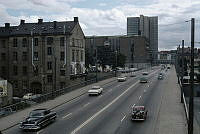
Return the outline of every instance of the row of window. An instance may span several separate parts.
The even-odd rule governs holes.
[[[28,81],[26,80],[22,80],[22,88],[28,88]],[[13,86],[15,89],[19,88],[19,81],[15,80],[14,82],[13,80]],[[52,75],[47,75],[47,82],[49,83],[53,82]],[[65,87],[66,83],[64,82],[60,82],[60,87],[61,89]]]
[[[72,62],[76,62],[83,61],[83,50],[77,50],[72,50]],[[80,59],[79,56],[79,51],[80,51]]]

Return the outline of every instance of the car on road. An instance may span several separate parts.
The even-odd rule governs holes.
[[[88,92],[89,95],[98,95],[102,94],[103,90],[103,88],[99,86],[93,86]]]
[[[162,73],[161,72],[158,76],[158,80],[163,80],[164,77]]]
[[[140,79],[140,83],[147,83],[148,82],[148,78],[146,77],[141,77]]]
[[[118,82],[121,82],[126,81],[127,77],[125,76],[121,76],[117,78]]]
[[[36,109],[32,111],[31,111],[29,115],[25,120],[20,123],[20,127],[19,128],[23,130],[37,130],[41,129],[41,128],[46,126],[52,122],[54,122],[56,120],[57,116],[56,112],[52,112],[51,110],[45,109]]]
[[[132,108],[131,119],[134,120],[139,120],[143,121],[146,120],[147,116],[147,112],[148,112],[145,107],[146,106],[133,106]]]
[[[146,72],[143,72],[142,75],[148,75],[150,73]]]

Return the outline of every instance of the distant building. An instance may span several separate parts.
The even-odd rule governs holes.
[[[148,47],[149,49],[149,44],[148,40],[144,37],[138,36],[125,36],[121,35],[123,36],[87,36],[86,39],[86,57],[88,57],[85,62],[90,64],[95,65],[96,61],[101,64],[106,65],[115,66],[116,64],[116,54],[119,53],[123,54],[126,58],[125,65],[127,67],[141,67],[146,65],[144,64],[149,64],[150,62],[149,54]]]
[[[14,96],[23,96],[26,92],[40,93],[44,93],[51,92],[54,90],[59,89],[71,84],[70,80],[72,76],[73,77],[80,76],[85,72],[85,37],[83,32],[79,24],[78,17],[74,17],[74,21],[67,21],[59,22],[55,21],[51,22],[43,22],[43,19],[38,19],[38,23],[25,23],[25,20],[21,20],[20,25],[11,27],[9,23],[5,23],[5,27],[0,27],[0,77],[8,80],[13,86],[13,92]]]
[[[144,36],[149,40],[150,46],[149,44],[149,49],[151,53],[151,57],[153,60],[153,62],[156,62],[158,49],[158,18],[157,16],[153,17],[151,17],[140,15],[140,17],[128,17],[127,20],[127,35],[139,35]]]

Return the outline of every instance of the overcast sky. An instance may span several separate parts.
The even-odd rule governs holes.
[[[125,35],[127,31],[126,27],[127,23],[127,17],[134,17],[138,16],[142,14],[146,16],[158,16],[159,20],[159,50],[165,50],[174,49],[180,44],[182,39],[186,40],[187,45],[190,45],[190,22],[185,22],[193,17],[196,18],[196,34],[195,41],[199,43],[200,31],[200,0],[0,0],[0,25],[3,26],[7,22],[12,24],[10,25],[17,25],[20,23],[20,19],[24,19],[28,22],[37,22],[37,18],[41,18],[45,21],[58,21],[73,20],[73,16],[78,16],[82,28],[86,36],[91,35]],[[169,24],[175,24],[173,25],[167,25]]]

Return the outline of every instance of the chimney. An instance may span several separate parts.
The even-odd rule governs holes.
[[[55,30],[57,26],[57,21],[53,21],[53,26]]]
[[[42,24],[43,23],[43,19],[38,19],[38,24]]]
[[[20,22],[20,26],[21,25],[25,24],[25,20],[21,20]]]
[[[78,22],[78,17],[74,17],[74,22]]]
[[[5,23],[5,28],[9,28],[10,27],[10,23]]]

